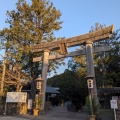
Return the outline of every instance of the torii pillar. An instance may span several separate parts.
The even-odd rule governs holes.
[[[87,71],[87,78],[89,79],[90,76],[93,80],[93,84],[92,97],[94,98],[95,104],[97,107],[99,103],[98,101],[97,92],[97,90],[95,76],[94,64],[93,55],[93,42],[91,41],[86,41],[85,44],[86,53],[86,57]]]
[[[48,67],[49,59],[48,61],[49,53],[51,51],[47,50],[44,50],[43,61],[42,75],[42,81],[43,79],[42,88],[41,94],[42,92],[41,98],[42,100],[41,109],[43,112],[44,114],[45,104],[46,90],[47,76]]]

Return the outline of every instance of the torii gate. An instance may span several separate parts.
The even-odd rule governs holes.
[[[43,51],[44,52],[43,56],[43,60],[42,77],[43,81],[42,88],[42,104],[41,109],[44,110],[45,97],[45,93],[46,87],[47,77],[48,63],[50,58],[52,59],[56,59],[64,57],[75,56],[75,55],[79,55],[81,54],[76,54],[76,52],[72,52],[67,54],[67,48],[70,47],[82,45],[85,45],[85,50],[81,51],[82,54],[86,52],[86,57],[87,69],[87,76],[91,76],[93,79],[94,88],[93,89],[93,97],[95,100],[95,105],[97,105],[97,91],[95,77],[94,67],[93,60],[93,42],[97,41],[104,40],[108,39],[111,33],[113,33],[114,27],[113,25],[112,25],[108,27],[97,31],[93,32],[78,36],[61,40],[51,42],[43,43],[35,45],[31,45],[32,52],[39,52]],[[49,56],[50,51],[59,50],[60,48],[61,55],[51,55]],[[33,59],[34,62],[39,60],[42,58],[38,57]],[[105,51],[109,49],[104,50],[106,49],[102,50],[103,48],[100,50]],[[98,51],[100,51],[99,49]],[[86,51],[84,52],[82,51]]]

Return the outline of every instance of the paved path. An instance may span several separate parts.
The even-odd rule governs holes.
[[[8,116],[3,116],[5,117],[0,117],[0,120],[27,120],[29,119],[19,118]]]
[[[81,109],[79,112],[71,112],[67,111],[65,107],[54,107],[50,110],[46,111],[44,115],[40,115],[37,117],[35,117],[31,115],[14,116],[0,116],[0,120],[89,120],[89,116],[85,111],[84,113]]]
[[[44,115],[40,115],[36,117],[32,115],[28,115],[27,113],[27,115],[11,116],[0,116],[0,120],[89,120],[89,116],[87,112],[86,113],[84,109],[80,110],[77,112],[71,112],[67,111],[65,107],[60,107],[60,106],[58,107],[54,107],[50,110],[47,110]],[[102,120],[114,120],[113,110],[109,109],[103,109],[99,112],[101,113]]]

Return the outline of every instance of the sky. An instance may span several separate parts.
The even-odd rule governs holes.
[[[55,36],[58,37],[63,37],[68,38],[84,34],[88,33],[92,26],[94,26],[96,22],[99,22],[100,24],[104,24],[107,26],[114,25],[115,29],[115,30],[120,29],[120,7],[119,9],[120,4],[120,0],[51,0],[56,8],[56,9],[61,11],[62,15],[61,17],[61,21],[63,21],[62,27],[63,28],[56,32],[55,31]],[[0,30],[1,30],[5,27],[7,27],[7,24],[5,24],[5,21],[7,17],[6,15],[6,11],[9,10],[13,10],[16,8],[15,5],[17,1],[18,0],[1,0],[0,5]],[[57,70],[58,74],[62,73],[68,67],[66,66],[62,66]],[[76,48],[71,48],[73,49],[69,49],[69,51],[72,51]],[[69,58],[65,59],[66,65],[68,60],[68,59]],[[0,50],[0,54],[3,54],[2,50],[1,52]],[[51,76],[55,75],[52,72]],[[26,0],[29,1],[31,0]]]

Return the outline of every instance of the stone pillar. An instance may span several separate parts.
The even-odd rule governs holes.
[[[96,120],[96,115],[91,115],[90,118],[90,120]]]
[[[93,84],[92,97],[93,97],[95,101],[95,105],[96,107],[99,103],[98,104],[97,90],[95,76],[94,64],[93,55],[93,45],[92,47],[93,43],[90,41],[86,41],[86,46],[85,44],[86,50],[86,57],[87,71],[87,75],[88,79],[90,76],[93,80]]]
[[[46,90],[47,76],[48,66],[48,64],[49,60],[48,62],[49,52],[51,51],[45,50],[44,53],[43,58],[43,62],[42,75],[42,81],[43,79],[42,88],[41,94],[42,92],[42,98],[41,96],[42,100],[41,110],[44,111],[45,107],[44,109],[45,106],[45,102]]]

